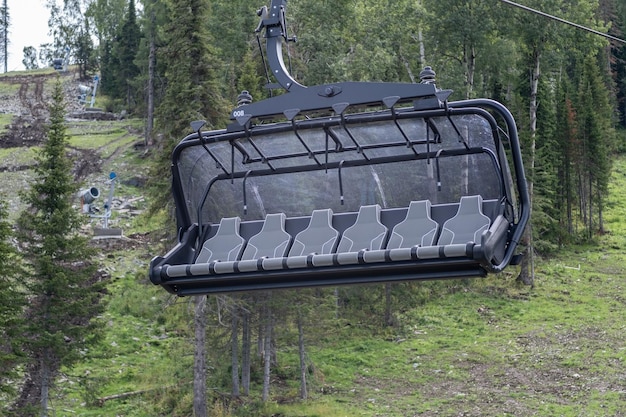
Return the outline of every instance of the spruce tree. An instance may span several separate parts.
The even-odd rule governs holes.
[[[603,210],[604,202],[608,193],[608,187],[612,166],[612,155],[615,148],[615,133],[612,122],[612,112],[608,89],[598,69],[598,56],[594,54],[585,57],[583,73],[579,87],[579,102],[578,125],[584,152],[584,171],[581,176],[586,182],[580,185],[582,192],[581,198],[582,202],[581,206],[586,208],[587,215],[583,214],[587,227],[588,235],[591,239],[596,232],[603,232]]]
[[[24,351],[27,358],[25,382],[15,407],[19,415],[36,414],[47,417],[49,391],[60,368],[70,366],[80,358],[80,352],[99,335],[99,322],[92,319],[103,311],[100,292],[102,283],[96,277],[96,265],[92,261],[95,250],[88,245],[89,240],[81,231],[82,218],[79,212],[72,207],[72,202],[77,190],[71,171],[72,164],[66,153],[67,141],[62,83],[58,80],[55,84],[50,107],[50,120],[47,130],[47,139],[37,156],[34,179],[29,190],[22,196],[27,206],[18,219],[18,236],[23,249],[24,264],[27,271],[22,281],[29,291],[30,300],[26,315]]]
[[[222,98],[217,79],[217,75],[221,68],[214,42],[211,38],[206,24],[211,4],[206,0],[183,0],[169,3],[169,16],[170,20],[166,26],[166,34],[165,45],[161,51],[162,64],[166,67],[167,90],[158,111],[158,127],[170,142],[166,148],[171,151],[173,145],[183,138],[185,134],[190,133],[189,124],[192,120],[206,119],[210,127],[222,126],[235,103],[228,107]]]
[[[168,3],[168,21],[165,25],[164,36],[164,46],[157,52],[157,59],[164,68],[167,87],[164,97],[157,109],[156,129],[163,135],[164,140],[158,144],[161,148],[158,161],[152,176],[152,189],[157,190],[153,198],[155,204],[152,208],[156,210],[162,208],[165,202],[170,200],[170,177],[162,174],[170,172],[171,153],[175,145],[188,134],[191,133],[190,122],[203,119],[207,121],[207,128],[223,127],[228,117],[228,113],[236,104],[227,105],[222,97],[217,78],[218,71],[222,68],[213,42],[208,31],[207,24],[210,7],[208,0],[184,0]]]
[[[575,211],[577,194],[578,193],[576,169],[585,165],[581,160],[583,154],[577,124],[577,113],[574,103],[571,82],[564,75],[559,84],[557,90],[557,100],[556,115],[557,127],[555,135],[560,152],[558,156],[558,173],[557,198],[555,205],[559,211],[558,219],[559,225],[556,243],[560,246],[572,242],[576,231]]]
[[[135,63],[135,61],[139,47],[141,35],[141,31],[136,19],[135,0],[130,0],[128,7],[127,14],[121,28],[117,44],[117,59],[119,63],[118,72],[116,76],[123,87],[123,91],[119,91],[124,98],[127,110],[132,111],[135,106],[135,90],[133,86],[135,79],[139,74],[139,69]]]
[[[107,39],[100,44],[100,65],[101,87],[101,92],[114,98],[116,98],[120,95],[118,93],[120,88],[118,79],[115,75],[116,66],[112,50],[113,48],[113,40]]]
[[[11,379],[16,380],[15,368],[22,358],[16,353],[20,351],[19,346],[21,323],[21,310],[25,303],[25,296],[19,284],[19,259],[16,250],[11,241],[12,234],[11,227],[7,220],[7,210],[6,205],[3,201],[0,205],[0,268],[3,272],[0,276],[0,393],[12,393],[15,389],[7,382]],[[0,407],[0,415],[3,411]]]

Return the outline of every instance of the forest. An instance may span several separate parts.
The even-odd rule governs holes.
[[[593,33],[497,0],[288,0],[287,9],[288,42],[284,58],[293,77],[305,86],[342,81],[376,81],[419,82],[419,73],[428,65],[436,71],[438,87],[454,90],[451,100],[488,97],[507,105],[517,121],[532,200],[532,226],[523,247],[524,261],[514,285],[534,286],[533,257],[550,257],[573,245],[591,244],[605,232],[605,215],[615,158],[626,149],[626,3],[619,0],[523,0],[523,5],[600,33]],[[171,151],[190,131],[189,122],[203,118],[210,129],[224,128],[241,92],[247,90],[256,102],[273,94],[265,85],[273,81],[264,62],[262,34],[256,32],[262,0],[65,0],[48,3],[53,44],[37,45],[24,49],[24,64],[28,70],[47,66],[67,49],[83,80],[98,75],[105,110],[141,120],[151,174],[148,182],[155,241],[175,241],[168,175]],[[415,285],[387,284],[379,288],[355,287],[276,293],[270,292],[191,298],[184,313],[159,317],[184,337],[193,356],[172,386],[183,380],[194,395],[166,395],[157,401],[162,415],[218,415],[215,404],[230,404],[233,415],[244,415],[248,403],[223,400],[253,397],[264,403],[272,399],[272,382],[282,379],[272,374],[285,345],[296,353],[291,376],[299,382],[293,397],[305,400],[316,369],[305,348],[308,331],[324,339],[324,330],[339,322],[347,326],[376,314],[378,331],[400,326],[403,308],[434,290]],[[79,362],[82,351],[97,341],[103,326],[94,319],[104,310],[103,283],[84,278],[95,275],[95,264],[80,261],[94,256],[87,244],[76,236],[73,216],[54,212],[56,201],[40,202],[36,195],[68,195],[67,163],[62,152],[64,112],[56,89],[48,136],[53,138],[40,156],[41,184],[23,197],[32,207],[20,216],[16,236],[33,260],[23,269],[10,267],[21,256],[9,245],[0,244],[0,258],[13,273],[4,277],[0,296],[0,336],[11,343],[0,343],[0,392],[12,403],[0,410],[8,415],[48,415],[46,397],[61,369]],[[0,240],[5,242],[13,236],[4,208],[0,213]],[[55,296],[61,285],[74,289],[67,295],[83,302],[60,302]],[[16,392],[3,382],[18,378],[28,381]],[[21,276],[29,276],[28,285],[16,285]]]

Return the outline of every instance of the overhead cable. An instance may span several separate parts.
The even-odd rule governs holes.
[[[539,15],[560,22],[592,33],[612,40],[626,44],[626,40],[618,38],[608,34],[577,24],[566,20],[532,8],[514,2],[509,0],[499,0],[502,2],[507,4]]]

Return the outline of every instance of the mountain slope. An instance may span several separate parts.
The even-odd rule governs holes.
[[[228,394],[228,346],[221,326],[210,329],[217,348],[210,349],[210,400],[213,405],[212,415],[267,416],[502,416],[506,415],[621,416],[626,408],[626,293],[622,279],[626,274],[626,196],[626,157],[616,160],[605,216],[606,235],[597,236],[597,245],[581,245],[565,249],[555,258],[538,260],[536,286],[531,289],[514,283],[515,271],[479,280],[397,284],[393,287],[395,327],[382,327],[382,292],[379,286],[369,287],[371,305],[343,306],[339,319],[318,318],[306,325],[311,399],[303,402],[297,400],[297,333],[288,322],[279,327],[277,363],[273,370],[272,401],[261,405],[258,372],[249,398],[232,399]],[[141,146],[141,120],[68,120],[71,150],[76,157],[75,174],[80,186],[97,186],[105,197],[109,191],[108,173],[114,171],[118,176],[112,226],[123,228],[126,239],[100,240],[102,269],[110,276],[107,311],[102,318],[107,323],[105,340],[84,353],[84,360],[72,369],[65,369],[57,382],[52,403],[57,416],[120,416],[191,415],[191,379],[192,349],[190,336],[192,310],[187,299],[173,298],[147,281],[147,269],[150,257],[163,253],[172,242],[157,240],[153,231],[162,221],[147,218],[142,211],[147,205],[144,185],[149,166]],[[50,72],[0,77],[0,111],[9,125],[0,140],[0,189],[15,214],[22,208],[16,191],[27,186],[46,115],[45,108],[48,87],[57,75]],[[76,80],[65,74],[71,112],[81,111],[74,95]],[[101,226],[100,218],[91,218],[90,227]],[[291,293],[276,292],[275,299]]]

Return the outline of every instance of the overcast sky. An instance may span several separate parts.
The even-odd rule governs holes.
[[[7,3],[9,11],[10,20],[9,33],[9,49],[8,70],[13,71],[25,69],[22,64],[23,54],[23,48],[26,46],[32,46],[39,50],[39,44],[51,42],[48,32],[48,25],[49,11],[45,6],[46,0],[8,0]]]

